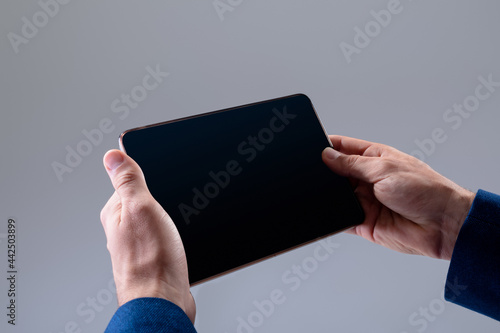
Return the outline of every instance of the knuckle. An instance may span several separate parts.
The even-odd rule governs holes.
[[[105,226],[106,222],[108,219],[109,214],[111,207],[110,208],[110,203],[107,203],[102,209],[100,212],[100,219],[103,226]]]
[[[101,210],[100,215],[100,220],[103,225],[105,224],[105,222],[107,215],[105,211],[106,207],[105,207]]]
[[[360,157],[361,156],[355,155],[351,155],[347,157],[346,162],[348,170],[350,173],[355,169]]]
[[[380,166],[382,170],[389,172],[394,170],[398,168],[399,164],[398,162],[393,159],[389,158],[385,158],[380,161]]]
[[[131,186],[133,186],[136,180],[135,174],[133,172],[127,171],[128,172],[124,172],[118,175],[116,181],[118,189],[119,188]]]
[[[127,203],[127,210],[130,215],[131,216],[136,217],[140,219],[150,215],[151,213],[152,207],[152,203],[148,201],[144,200],[133,200]]]

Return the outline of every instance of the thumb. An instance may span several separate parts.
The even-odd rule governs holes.
[[[322,157],[325,164],[336,174],[347,177],[354,178],[370,183],[374,182],[374,173],[376,161],[375,157],[369,157],[357,155],[346,155],[330,147],[328,147],[323,150]]]
[[[122,200],[131,199],[139,195],[149,194],[149,191],[147,187],[143,173],[138,164],[130,157],[121,151],[117,150],[110,150],[104,155],[103,162],[115,190]]]

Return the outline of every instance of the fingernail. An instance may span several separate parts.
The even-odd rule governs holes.
[[[325,149],[324,152],[325,157],[332,160],[338,158],[340,155],[340,153],[332,148],[329,147]]]
[[[104,163],[106,167],[109,171],[113,171],[119,167],[123,162],[124,161],[123,156],[119,151],[112,151],[105,155]]]

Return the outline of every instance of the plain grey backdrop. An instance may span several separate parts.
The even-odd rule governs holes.
[[[145,1],[11,0],[0,3],[0,150],[1,154],[0,199],[0,276],[7,276],[7,219],[13,217],[18,222],[17,326],[7,325],[7,279],[0,279],[1,332],[102,332],[116,309],[110,259],[98,214],[113,191],[101,162],[106,150],[118,147],[118,134],[129,128],[296,93],[309,95],[328,133],[340,134],[381,142],[418,155],[438,171],[473,192],[480,188],[500,194],[499,161],[500,87],[481,88],[481,100],[474,96],[482,78],[500,82],[499,1],[490,0],[470,1],[380,0],[299,1],[295,0]],[[498,332],[498,322],[441,300],[449,262],[396,253],[355,237],[341,234],[328,239],[336,248],[326,261],[314,263],[315,243],[192,289],[197,305],[196,327],[201,332]],[[294,265],[306,265],[311,273],[292,284],[286,282]],[[274,290],[281,291],[284,301],[271,307],[267,301]],[[465,103],[468,109],[460,115],[452,109]],[[142,80],[156,70],[156,78],[147,79],[147,91]],[[80,155],[65,161],[70,150]],[[95,134],[100,125],[105,127],[107,133]],[[93,143],[86,137],[93,133]]]

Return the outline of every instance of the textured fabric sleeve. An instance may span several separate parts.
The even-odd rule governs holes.
[[[156,298],[138,298],[130,301],[120,307],[115,313],[107,327],[105,333],[131,332],[140,333],[161,333],[165,332],[172,333],[196,333],[196,330],[188,317],[181,308],[171,302],[164,299]]]
[[[479,190],[477,194],[467,217],[459,233],[452,257],[448,273],[445,291],[445,298],[449,301],[500,321],[500,196],[485,191]]]

